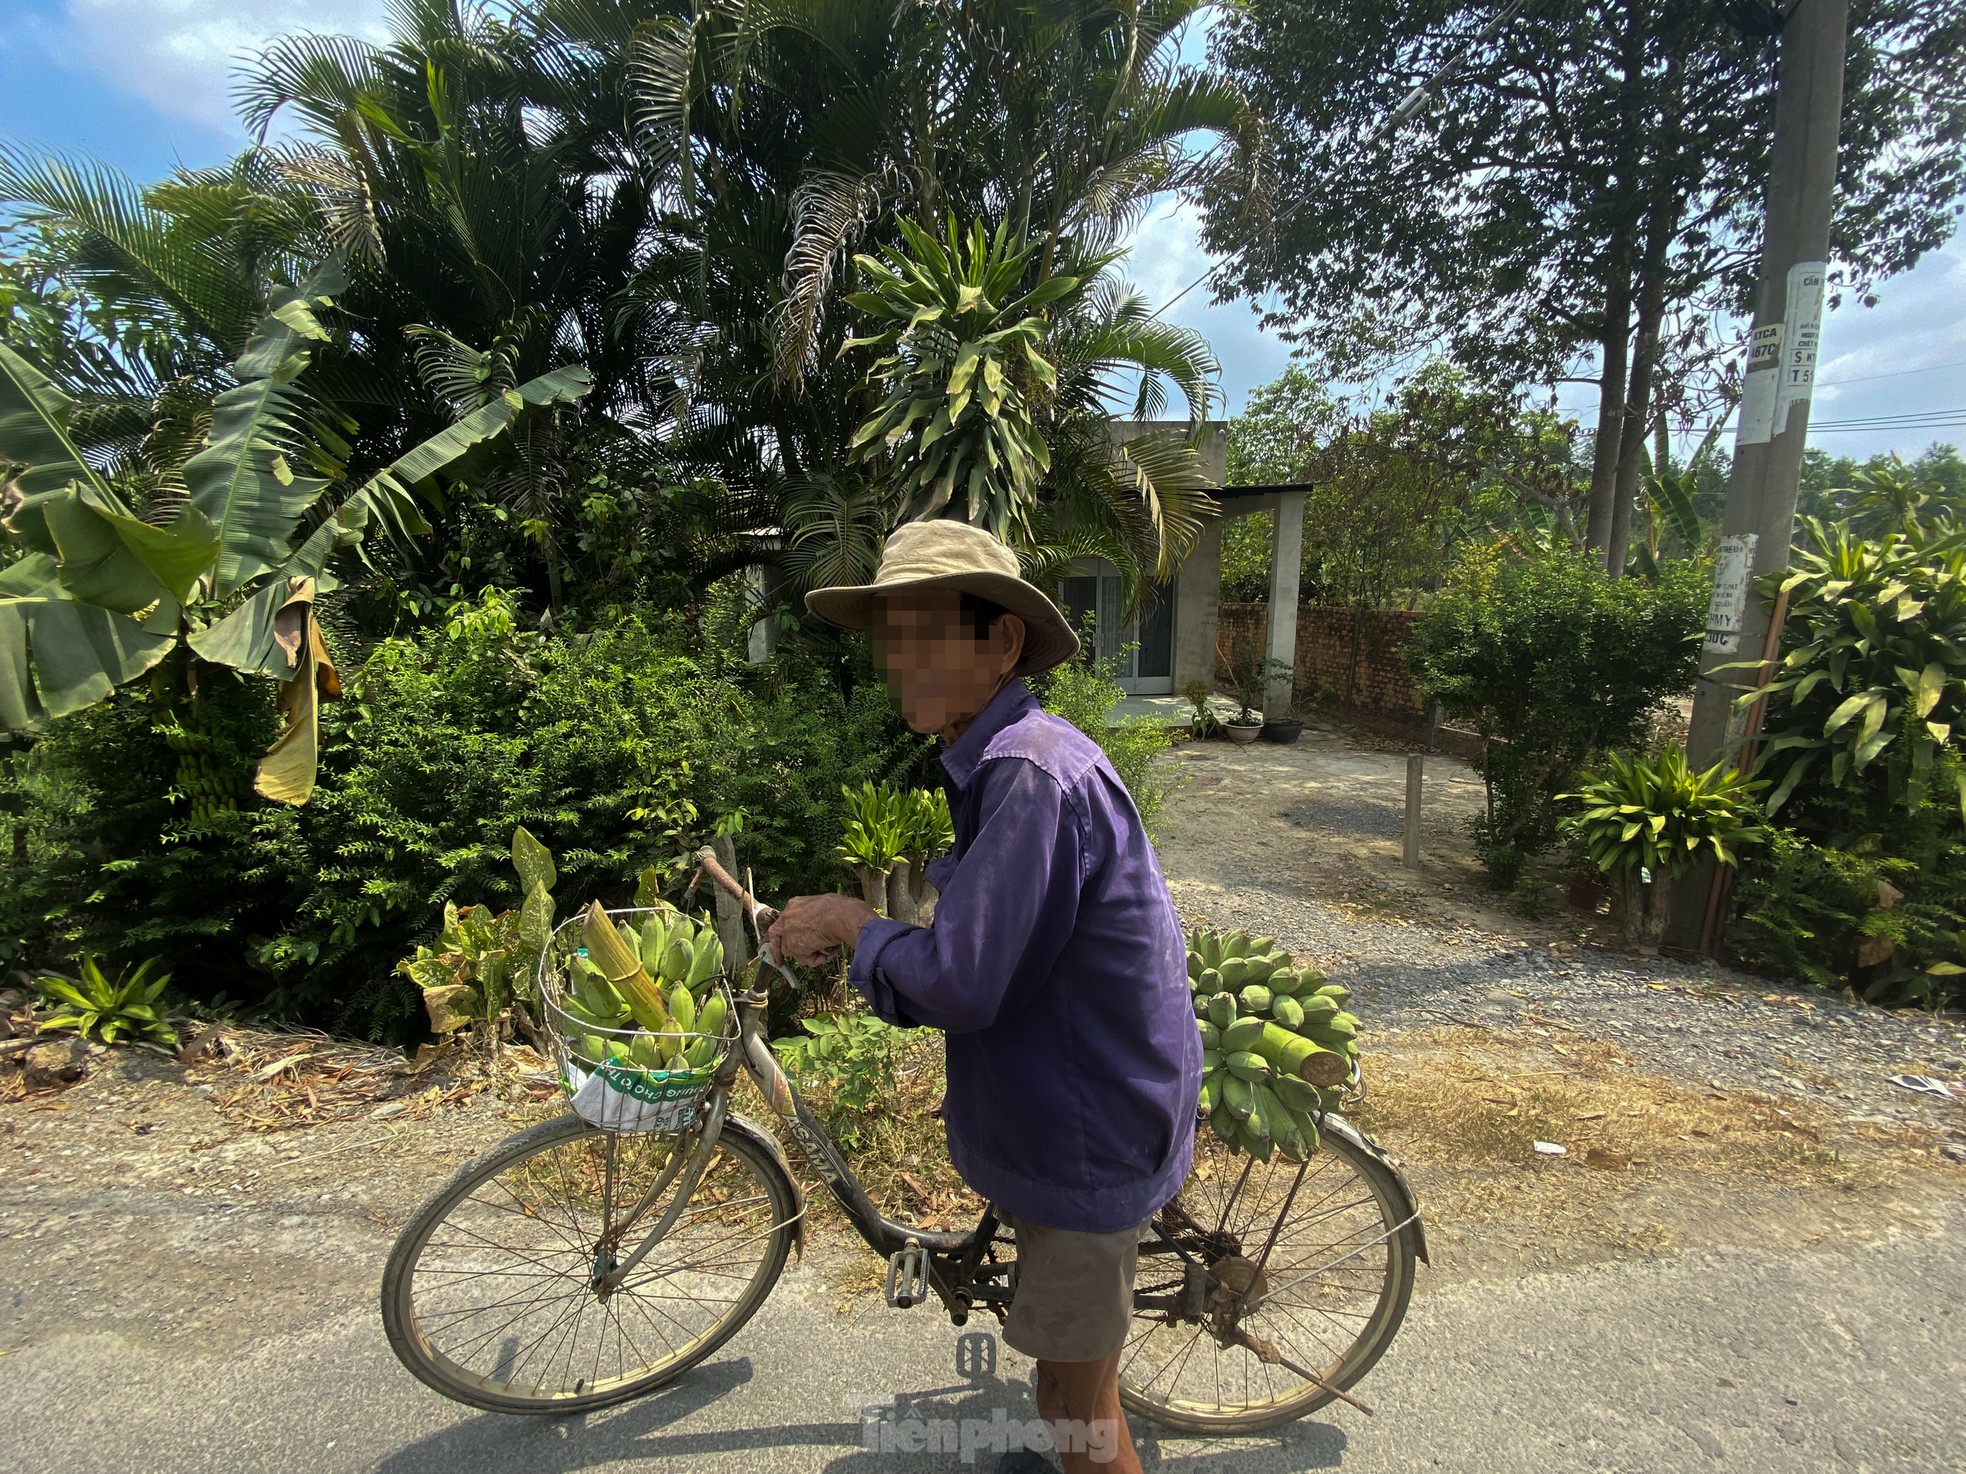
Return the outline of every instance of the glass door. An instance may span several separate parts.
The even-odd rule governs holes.
[[[1170,694],[1172,690],[1173,588],[1152,587],[1143,607],[1128,616],[1124,604],[1124,582],[1116,569],[1103,559],[1075,559],[1072,573],[1062,581],[1060,603],[1075,629],[1085,638],[1088,620],[1093,626],[1089,652],[1098,660],[1114,662],[1121,687],[1130,694]]]

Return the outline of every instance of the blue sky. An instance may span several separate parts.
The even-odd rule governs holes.
[[[229,100],[233,59],[279,34],[305,29],[382,36],[383,0],[0,0],[0,41],[14,64],[0,96],[0,137],[50,149],[92,154],[146,181],[179,166],[220,163],[244,142]],[[1904,276],[1882,284],[1876,308],[1846,307],[1827,320],[1811,441],[1837,454],[1915,453],[1936,437],[1966,443],[1966,424],[1948,430],[1827,429],[1838,422],[1951,410],[1966,422],[1966,244],[1956,241]],[[1289,362],[1288,346],[1262,331],[1249,304],[1211,305],[1205,286],[1184,298],[1167,315],[1206,334],[1221,361],[1228,412],[1239,412],[1250,389],[1272,378]],[[1191,211],[1172,200],[1153,211],[1137,233],[1130,272],[1152,301],[1165,302],[1212,264],[1197,244]],[[1559,395],[1559,407],[1588,419],[1595,406],[1587,387],[1571,385]]]

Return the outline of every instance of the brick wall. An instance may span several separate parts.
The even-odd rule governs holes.
[[[1426,718],[1426,706],[1413,684],[1402,654],[1403,645],[1420,614],[1398,610],[1355,613],[1349,609],[1306,605],[1298,609],[1295,662],[1297,698],[1300,708],[1308,706],[1322,694],[1326,700],[1363,712],[1416,721]],[[1239,638],[1262,637],[1267,610],[1265,603],[1222,603],[1218,623],[1218,681],[1227,686],[1230,656]],[[1360,621],[1357,671],[1347,703],[1354,620]]]

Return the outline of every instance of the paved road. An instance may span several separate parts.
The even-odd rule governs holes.
[[[990,1470],[996,1454],[878,1454],[862,1449],[861,1403],[892,1397],[920,1418],[1030,1419],[1029,1362],[998,1345],[995,1373],[969,1382],[955,1371],[957,1331],[925,1309],[842,1315],[818,1261],[793,1269],[761,1314],[712,1360],[676,1385],[625,1408],[582,1420],[546,1421],[476,1414],[429,1395],[394,1364],[367,1301],[386,1246],[380,1233],[357,1221],[344,1224],[306,1298],[264,1257],[253,1290],[211,1273],[272,1225],[247,1213],[206,1231],[237,1235],[229,1245],[144,1246],[145,1279],[123,1284],[113,1270],[118,1240],[71,1222],[76,1269],[40,1258],[30,1278],[18,1237],[0,1246],[13,1351],[0,1359],[10,1463],[25,1474],[269,1474],[459,1474],[569,1474],[661,1465],[696,1471]],[[1966,1209],[1938,1237],[1905,1235],[1862,1248],[1790,1257],[1697,1252],[1485,1285],[1425,1273],[1407,1325],[1389,1356],[1360,1388],[1377,1416],[1341,1409],[1272,1435],[1234,1442],[1163,1438],[1136,1426],[1148,1468],[1207,1474],[1319,1469],[1559,1474],[1570,1470],[1932,1474],[1966,1467]],[[197,1338],[141,1309],[147,1295],[178,1306],[196,1294],[216,1303],[242,1291]],[[49,1332],[46,1315],[86,1287],[104,1315],[74,1332]],[[140,1215],[117,1227],[145,1232]]]

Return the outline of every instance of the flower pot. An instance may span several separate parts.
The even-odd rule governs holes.
[[[1259,730],[1262,740],[1273,743],[1286,744],[1294,743],[1300,737],[1303,725],[1300,720],[1265,722]]]
[[[1239,725],[1233,722],[1226,722],[1224,726],[1229,739],[1236,744],[1245,745],[1253,743],[1263,730],[1261,724]]]
[[[1570,906],[1584,912],[1596,912],[1608,893],[1608,887],[1600,875],[1574,875],[1569,881],[1568,898]]]

